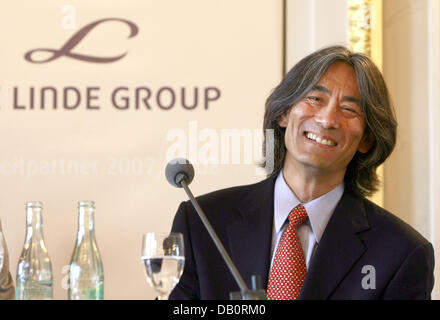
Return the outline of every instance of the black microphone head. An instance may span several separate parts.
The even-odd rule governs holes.
[[[172,185],[176,187],[181,188],[182,187],[181,182],[182,180],[186,180],[186,184],[190,184],[194,177],[194,169],[191,163],[187,159],[181,158],[177,158],[172,160],[167,164],[165,172],[166,177],[168,182]]]

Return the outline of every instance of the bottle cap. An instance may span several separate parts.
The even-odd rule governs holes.
[[[26,207],[29,208],[31,207],[36,208],[41,208],[43,207],[43,203],[39,201],[27,201],[26,203]]]
[[[82,200],[84,201],[78,201],[78,207],[90,207],[94,208],[95,206],[94,202],[92,201],[86,200]]]

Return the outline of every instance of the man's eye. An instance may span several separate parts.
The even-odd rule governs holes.
[[[341,108],[343,112],[349,115],[355,116],[360,114],[359,113],[356,109],[355,109],[351,107],[343,106]]]
[[[307,99],[308,100],[312,102],[320,102],[323,100],[319,97],[315,96],[308,96]]]

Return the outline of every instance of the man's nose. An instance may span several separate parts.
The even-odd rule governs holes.
[[[338,128],[339,126],[339,114],[338,110],[339,104],[335,101],[330,101],[326,106],[322,107],[316,115],[315,117],[315,121],[324,129],[329,129]]]

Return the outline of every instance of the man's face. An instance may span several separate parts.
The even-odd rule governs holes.
[[[371,140],[364,136],[365,122],[360,103],[360,95],[354,70],[351,66],[341,62],[336,62],[326,71],[317,84],[297,103],[278,119],[280,126],[286,128],[285,137],[285,142],[287,150],[285,164],[297,168],[305,168],[316,169],[320,173],[334,173],[344,176],[347,167],[357,150],[364,153],[371,147]]]

